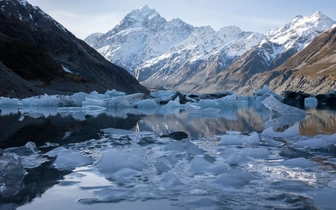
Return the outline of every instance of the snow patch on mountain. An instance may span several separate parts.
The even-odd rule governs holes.
[[[259,54],[263,54],[266,59],[265,61],[268,63],[272,62],[276,57],[288,50],[293,49],[297,52],[301,51],[303,49],[308,45],[318,36],[324,32],[332,28],[332,27],[336,22],[332,20],[328,17],[318,11],[310,16],[303,16],[299,15],[295,17],[292,21],[281,27],[271,30],[266,33],[266,38],[258,46]]]
[[[116,26],[110,31],[102,35],[90,35],[85,41],[99,52],[108,60],[125,68],[132,73],[141,81],[146,79],[157,71],[161,70],[167,73],[171,73],[177,71],[184,66],[196,65],[202,62],[206,62],[211,57],[215,59],[219,58],[224,59],[221,63],[227,66],[235,59],[260,42],[265,36],[264,34],[242,31],[238,26],[228,26],[216,31],[209,26],[194,27],[177,18],[170,21],[165,20],[156,10],[149,8],[147,5],[139,9],[135,10],[130,13]]]
[[[216,76],[217,73],[224,70],[241,56],[249,50],[256,50],[260,57],[267,66],[277,65],[290,56],[306,47],[312,40],[325,31],[330,29],[336,22],[319,12],[307,17],[297,16],[289,23],[281,27],[269,31],[265,34],[251,32],[242,30],[236,26],[226,26],[217,31],[209,26],[195,27],[186,23],[179,19],[175,19],[168,21],[159,14],[156,10],[146,6],[133,11],[124,17],[122,21],[111,30],[104,34],[94,34],[89,36],[85,41],[103,55],[106,59],[123,67],[135,76],[141,82],[145,82],[148,86],[151,81],[161,85],[159,80],[178,84],[187,80],[195,75],[199,79],[192,79],[195,81],[208,76]],[[275,64],[271,63],[276,60]]]

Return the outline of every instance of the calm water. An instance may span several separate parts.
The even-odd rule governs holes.
[[[0,117],[0,149],[23,146],[29,141],[34,142],[41,152],[45,153],[58,146],[75,144],[89,140],[101,138],[101,129],[114,128],[135,131],[148,131],[162,135],[177,131],[184,131],[190,137],[195,140],[222,134],[228,131],[239,131],[247,135],[254,131],[261,133],[265,128],[265,123],[270,117],[269,110],[252,107],[242,107],[242,108],[223,111],[218,115],[189,114],[182,110],[171,113],[155,113],[146,115],[129,112],[115,111],[108,110],[100,113],[89,113],[78,110],[47,109],[37,110],[35,115],[33,111],[23,119],[21,114],[15,110],[2,109]],[[94,208],[105,209],[184,209],[183,206],[174,205],[174,199],[148,199],[144,202],[139,200],[113,203],[96,203],[95,206],[78,203],[78,198],[90,197],[90,190],[81,190],[76,183],[87,186],[97,186],[109,185],[110,181],[94,173],[88,172],[86,167],[80,167],[73,171],[60,171],[52,167],[49,161],[36,168],[27,170],[28,174],[24,177],[24,187],[17,195],[1,200],[0,209],[66,209],[90,209]],[[300,135],[312,137],[319,134],[325,134],[330,135],[336,133],[336,110],[329,110],[306,109],[307,116],[303,119],[299,119]],[[282,131],[295,123],[295,120],[279,128],[278,131]],[[275,198],[275,202],[289,198]]]

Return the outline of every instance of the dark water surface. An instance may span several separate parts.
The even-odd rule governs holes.
[[[29,142],[34,142],[39,149],[44,153],[58,146],[81,142],[93,139],[101,139],[101,129],[113,128],[136,131],[149,131],[162,135],[177,131],[184,131],[190,138],[197,139],[223,134],[228,131],[239,131],[246,135],[254,131],[259,133],[265,130],[265,122],[270,118],[269,110],[252,107],[243,107],[225,111],[218,116],[195,114],[189,114],[181,109],[174,113],[154,114],[146,115],[142,114],[122,113],[118,111],[110,111],[92,114],[76,110],[72,111],[66,110],[43,110],[41,115],[32,114],[25,116],[22,120],[22,114],[13,110],[2,109],[0,115],[0,148],[20,147]],[[1,198],[0,209],[15,209],[22,206],[18,209],[90,209],[94,208],[103,209],[183,209],[182,207],[169,205],[172,201],[167,199],[128,202],[108,203],[101,203],[90,205],[78,204],[76,200],[80,197],[90,196],[88,191],[79,190],[77,185],[72,184],[68,185],[61,182],[67,175],[76,182],[77,177],[73,175],[75,171],[60,171],[50,166],[49,161],[36,168],[28,170],[23,182],[24,187],[17,195],[7,198]],[[300,135],[313,137],[319,134],[331,135],[336,133],[336,110],[331,110],[305,109],[307,116],[299,121]],[[92,173],[85,173],[85,169],[81,169],[81,174],[86,174],[85,183],[94,185],[99,184],[108,184],[107,180]],[[277,130],[285,130],[295,122],[281,128]]]
[[[257,110],[252,107],[246,107],[242,108],[229,110],[221,116],[202,116],[195,114],[189,114],[184,111],[177,113],[142,115],[128,114],[121,117],[116,117],[105,113],[101,113],[96,116],[92,116],[79,112],[85,117],[79,120],[73,117],[77,113],[57,113],[48,117],[42,116],[38,118],[26,117],[20,122],[21,113],[5,115],[0,115],[0,148],[3,149],[13,147],[23,146],[29,141],[36,143],[37,147],[45,146],[45,142],[57,143],[60,145],[92,139],[99,139],[100,130],[106,128],[113,128],[138,131],[147,131],[156,132],[162,135],[177,131],[183,131],[193,138],[207,137],[219,134],[223,134],[227,131],[239,131],[247,134],[254,131],[261,132],[265,129],[264,124],[270,113],[266,110]],[[319,134],[325,134],[330,135],[336,133],[336,110],[311,109],[307,109],[305,118],[299,121],[301,135],[310,136],[312,137]]]

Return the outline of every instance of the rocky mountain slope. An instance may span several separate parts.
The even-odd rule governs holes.
[[[207,66],[210,60],[215,62],[218,70],[222,69],[229,65],[236,59],[252,47],[258,44],[266,35],[258,33],[246,32],[235,26],[224,27],[218,31],[213,30],[210,26],[200,27],[194,27],[178,19],[167,21],[154,10],[145,5],[143,8],[135,10],[130,13],[116,26],[110,31],[103,35],[93,34],[84,40],[91,46],[96,49],[107,59],[127,69],[141,82],[149,79],[158,85],[171,82],[176,83],[181,83],[187,79],[191,74],[206,71],[205,66]]]
[[[111,63],[90,47],[83,41],[78,39],[69,31],[37,7],[32,6],[26,0],[2,0],[0,3],[0,45],[1,49],[0,54],[0,69],[1,75],[6,75],[0,77],[0,95],[4,96],[23,97],[45,93],[49,94],[62,93],[66,94],[80,91],[89,92],[95,90],[102,92],[108,89],[115,89],[129,93],[140,92],[148,92],[148,90],[139,84],[137,80],[130,74],[122,68]]]
[[[240,92],[249,93],[248,88],[249,86],[254,85],[257,89],[262,84],[266,84],[278,92],[281,92],[285,90],[300,91],[312,94],[324,94],[331,90],[336,90],[336,26],[316,38],[304,49],[290,58],[282,65],[271,71],[258,74],[256,74],[247,81],[245,86],[240,88]]]
[[[261,82],[253,84],[253,88],[246,84],[249,79],[255,75],[260,73],[269,71],[281,65],[289,58],[299,52],[312,42],[315,38],[332,27],[336,22],[319,12],[317,12],[312,15],[307,17],[299,16],[295,17],[291,22],[277,29],[270,30],[266,35],[266,38],[259,43],[259,45],[248,51],[240,57],[228,67],[217,74],[216,77],[207,78],[208,83],[203,85],[199,81],[199,79],[190,78],[186,84],[181,84],[176,88],[187,91],[206,92],[223,91],[221,90],[231,91],[235,91],[239,93],[249,93],[265,84]],[[202,85],[196,85],[198,83]]]
[[[168,22],[154,10],[146,6],[128,14],[121,23],[105,34],[92,35],[85,40],[109,60],[127,68],[146,87],[158,89],[163,88],[190,92],[209,93],[220,91],[227,91],[246,92],[244,87],[247,81],[255,74],[272,70],[283,64],[289,58],[303,49],[318,36],[332,27],[336,22],[319,12],[306,17],[298,16],[284,26],[268,31],[265,35],[257,33],[245,32],[235,26],[225,27],[218,31],[214,31],[211,27],[194,27],[176,19]],[[261,86],[264,84],[256,84]]]

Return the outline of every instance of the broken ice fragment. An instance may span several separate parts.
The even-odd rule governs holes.
[[[276,113],[280,115],[292,115],[290,116],[296,115],[300,115],[304,116],[306,115],[304,111],[300,109],[284,104],[279,101],[272,95],[268,96],[270,97],[265,98],[262,102],[263,105],[271,111]]]
[[[5,153],[0,154],[0,198],[3,197],[10,197],[16,195],[21,190],[22,186],[22,182],[24,178],[25,173],[26,173],[24,169],[22,164],[21,159],[17,154],[8,152],[3,152]]]

